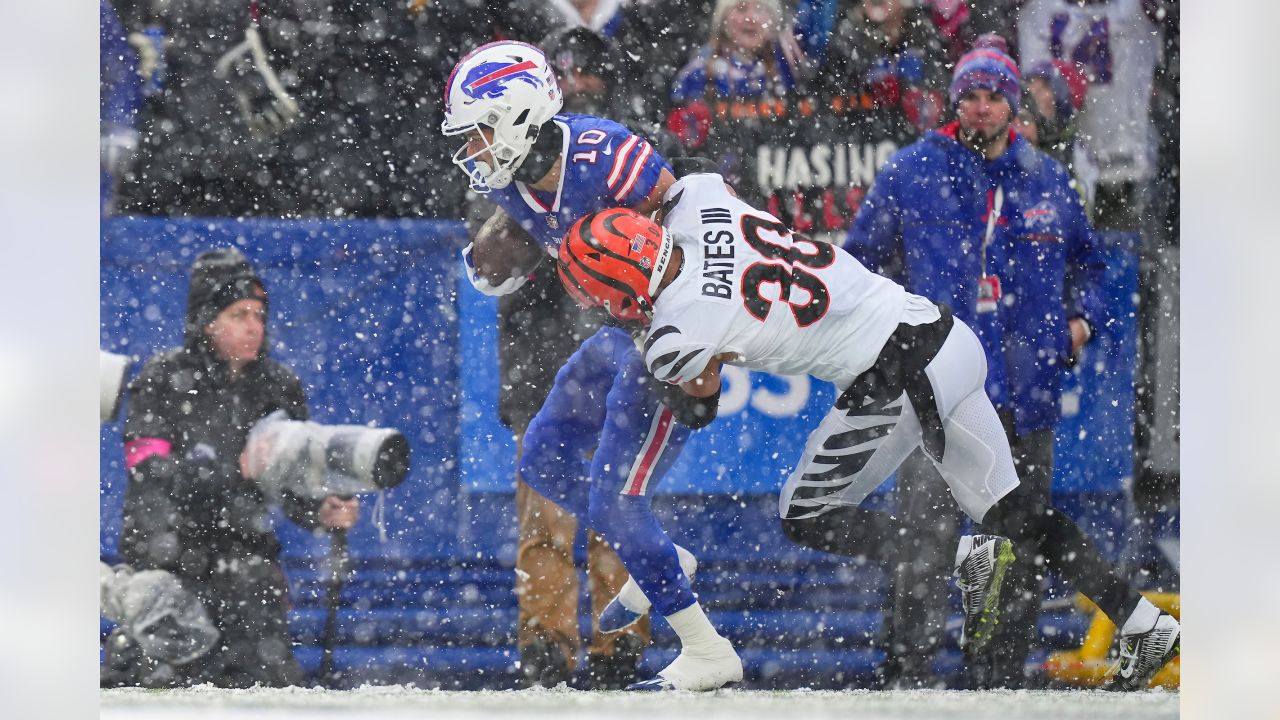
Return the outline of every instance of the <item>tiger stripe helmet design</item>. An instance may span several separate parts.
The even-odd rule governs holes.
[[[634,210],[615,208],[591,213],[578,221],[563,238],[558,255],[559,276],[569,295],[585,308],[602,307],[613,317],[622,322],[648,324],[651,318],[653,299],[671,258],[673,242],[665,229]]]

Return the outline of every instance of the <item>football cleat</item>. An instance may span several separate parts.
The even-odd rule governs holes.
[[[636,634],[623,634],[614,641],[611,655],[600,655],[589,653],[587,660],[587,688],[595,690],[622,690],[633,680],[644,649],[644,642]]]
[[[572,676],[563,648],[556,642],[540,638],[536,638],[528,644],[519,648],[520,664],[525,687],[539,686],[551,688],[568,682]]]
[[[957,550],[955,575],[961,592],[964,620],[959,646],[971,653],[981,651],[990,640],[998,623],[999,599],[1006,571],[1015,558],[1011,541],[1004,537],[991,535],[962,536]]]
[[[1180,653],[1180,624],[1167,612],[1159,611],[1153,622],[1137,617],[1145,611],[1141,605],[1125,624],[1121,631],[1119,660],[1113,668],[1113,674],[1104,685],[1105,689],[1116,691],[1133,691],[1145,689],[1159,670]]]
[[[649,612],[651,603],[633,579],[629,576],[626,582],[618,593],[603,610],[598,621],[600,632],[607,633],[619,631],[629,627],[637,622]],[[691,581],[697,569],[697,560],[689,551],[680,546],[675,545],[681,569]]]
[[[714,641],[694,647],[685,647],[673,662],[651,679],[629,685],[626,689],[630,691],[665,691],[669,690],[710,691],[741,681],[743,677],[743,666],[731,643],[723,637],[716,637]]]

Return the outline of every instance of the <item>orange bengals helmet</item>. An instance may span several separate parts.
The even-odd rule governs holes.
[[[563,238],[558,255],[558,268],[561,281],[570,295],[583,307],[602,307],[618,321],[648,324],[652,313],[652,298],[660,283],[671,257],[673,241],[662,227],[634,210],[615,208],[591,213],[578,221]]]

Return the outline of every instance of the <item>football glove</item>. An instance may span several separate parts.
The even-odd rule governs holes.
[[[486,278],[477,276],[472,255],[474,242],[462,249],[461,254],[468,279],[472,286],[485,295],[496,297],[511,294],[524,285],[528,279],[528,274],[509,278],[501,283],[495,285]]]

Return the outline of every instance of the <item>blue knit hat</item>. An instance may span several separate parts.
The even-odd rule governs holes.
[[[949,90],[950,101],[953,107],[957,104],[961,96],[974,89],[985,89],[1002,95],[1010,106],[1012,115],[1016,116],[1019,109],[1021,91],[1019,70],[1009,55],[992,46],[977,47],[961,57],[956,66]]]

